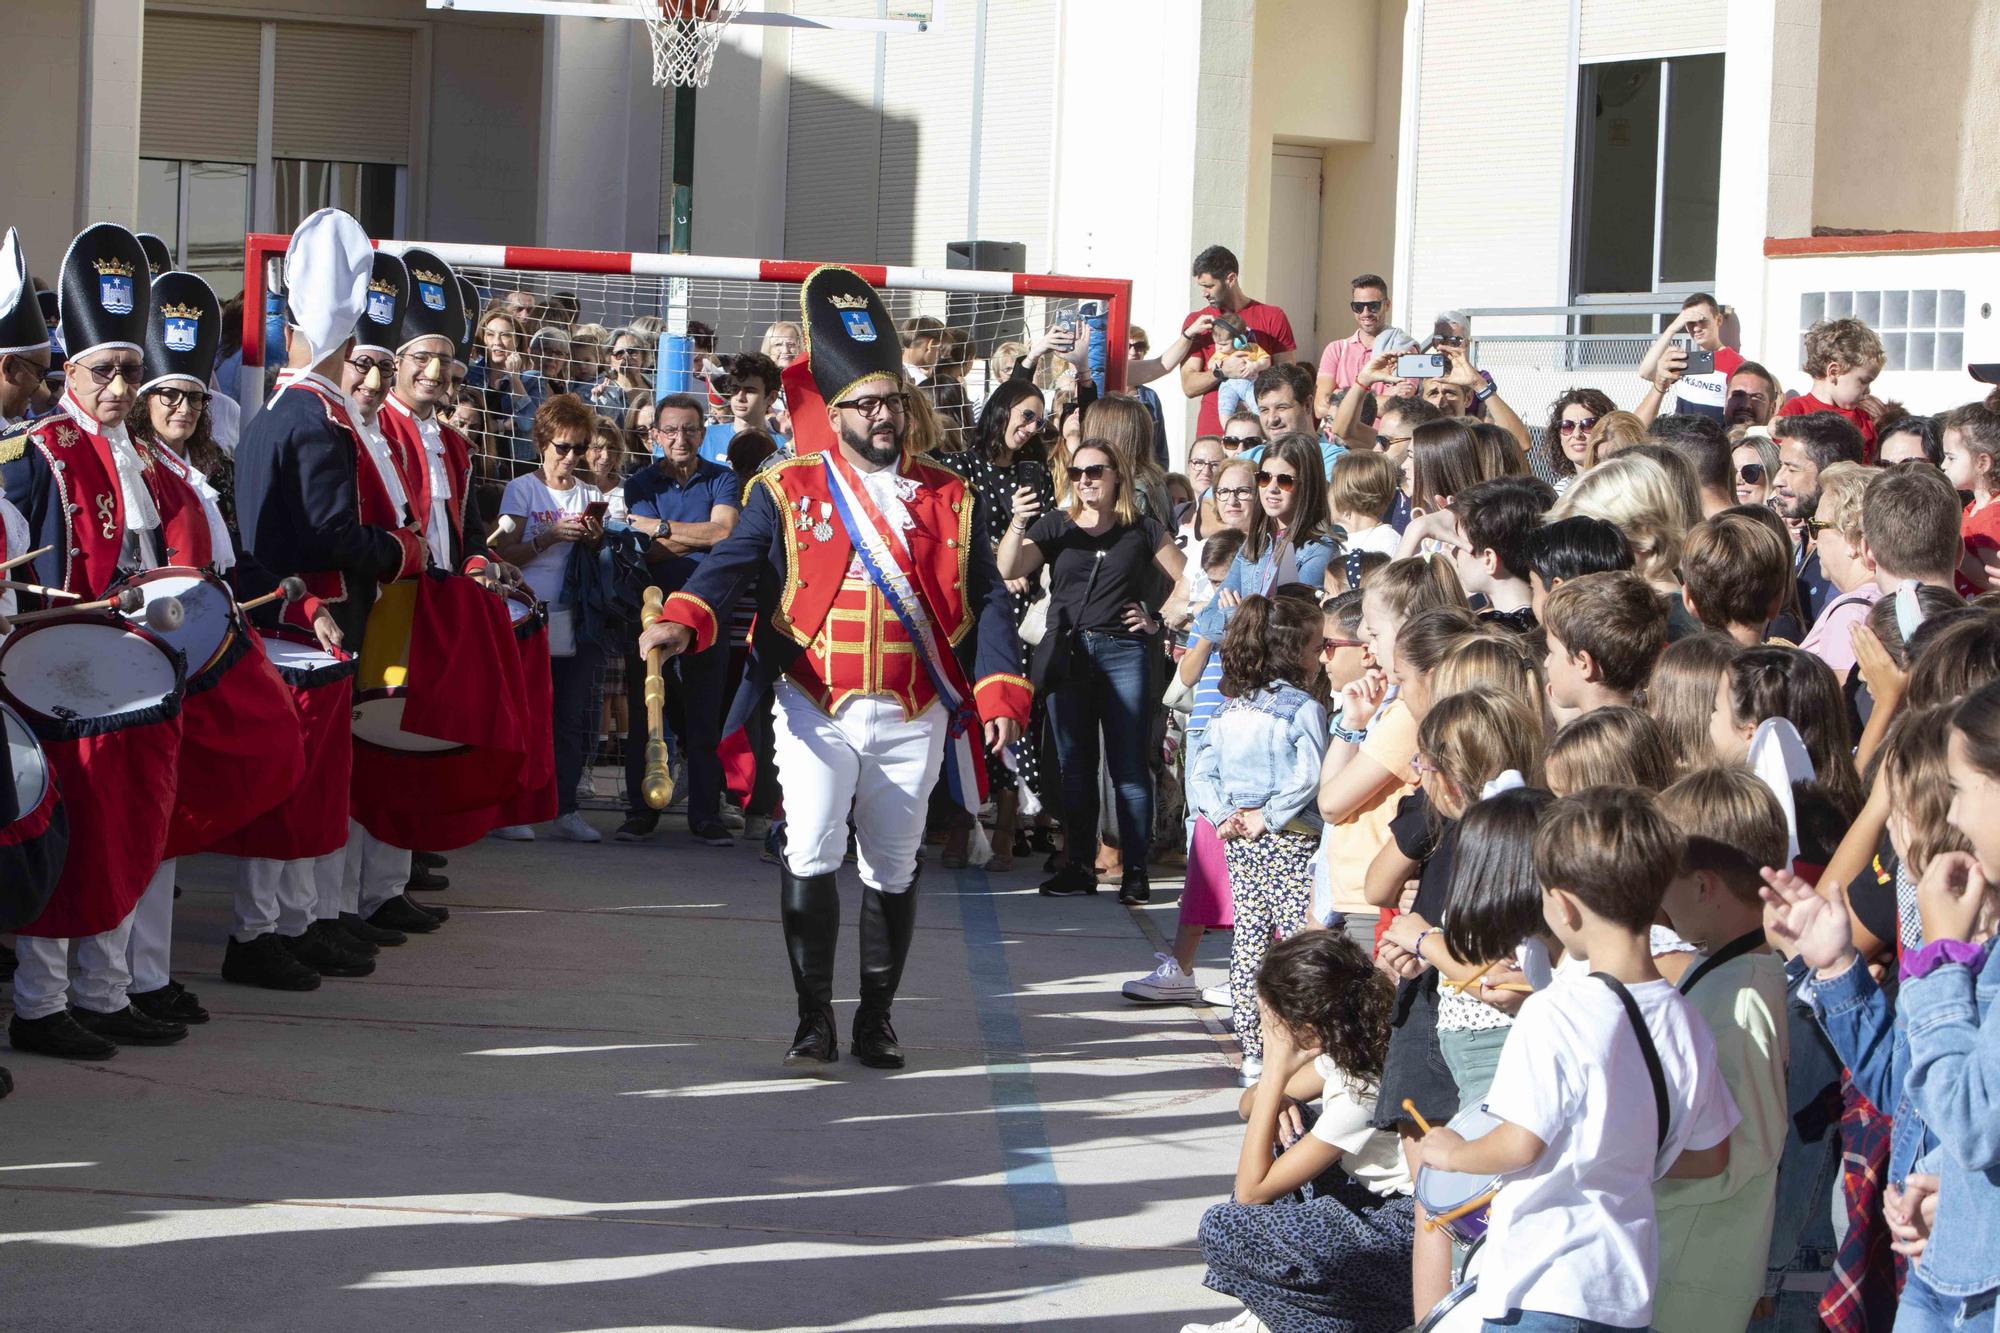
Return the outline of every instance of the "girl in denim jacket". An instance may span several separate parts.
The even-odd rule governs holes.
[[[1255,982],[1274,933],[1285,937],[1304,927],[1312,889],[1308,864],[1317,846],[1320,821],[1315,801],[1326,738],[1325,710],[1311,692],[1323,647],[1319,606],[1307,589],[1246,597],[1233,615],[1222,644],[1224,702],[1209,723],[1206,741],[1194,757],[1188,783],[1190,801],[1222,838],[1234,905],[1231,969],[1232,1020],[1244,1053],[1243,1076],[1251,1081],[1261,1069],[1262,1045]]]
[[[1945,766],[1951,793],[1945,827],[1912,828],[1908,817],[1891,817],[1891,834],[1901,855],[1914,839],[1944,849],[1961,835],[1972,850],[1938,850],[1923,867],[1917,894],[1925,944],[1902,959],[1900,993],[1892,1006],[1852,945],[1850,924],[1839,885],[1824,886],[1824,897],[1789,874],[1767,871],[1767,899],[1780,909],[1771,929],[1817,971],[1814,1001],[1823,1027],[1863,1093],[1881,1107],[1894,1107],[1886,1214],[1899,1251],[1913,1259],[1895,1320],[1898,1333],[1985,1333],[1994,1327],[1994,1302],[2000,1290],[2000,1252],[1991,1241],[2000,1231],[2000,1023],[1991,1013],[2000,988],[2000,952],[1992,948],[2000,867],[2000,683],[1987,685],[1958,705],[1905,716],[1891,735],[1884,765],[1893,793],[1900,749],[1921,745],[1949,715]],[[1899,813],[1938,795],[1927,791],[1896,802]]]

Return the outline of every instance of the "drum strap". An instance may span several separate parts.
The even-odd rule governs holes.
[[[1625,1008],[1635,1033],[1653,1088],[1657,1117],[1656,1154],[1663,1149],[1667,1139],[1669,1112],[1668,1088],[1658,1053],[1637,1003],[1623,984],[1606,972],[1592,972],[1592,976],[1607,985],[1617,996]]]
[[[1690,993],[1696,983],[1712,971],[1737,958],[1747,955],[1765,943],[1765,933],[1761,927],[1734,939],[1714,954],[1704,959],[1686,973],[1679,985],[1679,991],[1684,996]]]

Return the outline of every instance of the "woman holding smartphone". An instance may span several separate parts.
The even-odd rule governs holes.
[[[490,544],[495,555],[517,566],[533,595],[548,606],[553,704],[554,750],[559,812],[553,830],[558,837],[583,842],[598,842],[601,836],[577,812],[577,792],[586,753],[597,728],[591,711],[604,661],[600,646],[577,639],[568,575],[571,546],[580,541],[594,546],[601,537],[607,504],[604,492],[585,478],[597,415],[575,394],[558,394],[545,399],[533,414],[532,436],[540,467],[509,482],[502,497],[498,528]],[[506,826],[495,834],[512,840],[533,840],[533,831],[525,826]]]

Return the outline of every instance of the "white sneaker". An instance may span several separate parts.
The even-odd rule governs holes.
[[[1231,1320],[1210,1324],[1200,1324],[1190,1323],[1183,1326],[1181,1333],[1267,1333],[1266,1327],[1247,1309]]]
[[[586,769],[579,781],[577,792],[579,799],[586,799],[593,798],[599,795],[595,774]]]
[[[1261,1057],[1257,1057],[1245,1055],[1242,1059],[1239,1080],[1240,1085],[1244,1087],[1254,1087],[1260,1079],[1263,1071],[1263,1063]]]
[[[595,843],[601,841],[601,834],[581,816],[580,812],[573,811],[556,817],[552,825],[552,832],[557,836],[567,840],[584,843]]]
[[[525,825],[509,825],[497,827],[492,830],[491,836],[507,841],[526,842],[535,841],[535,834],[532,827]]]
[[[1200,990],[1192,977],[1182,970],[1175,957],[1168,953],[1155,953],[1160,965],[1146,976],[1123,983],[1122,994],[1128,999],[1153,1003],[1189,1003],[1200,997]]]
[[[1225,984],[1200,988],[1200,999],[1202,1003],[1227,1012],[1233,1008],[1233,999],[1229,986]]]

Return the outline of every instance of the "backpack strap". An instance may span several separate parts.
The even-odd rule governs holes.
[[[1623,984],[1606,972],[1594,972],[1590,975],[1607,985],[1616,995],[1624,1007],[1635,1033],[1653,1088],[1657,1117],[1656,1154],[1664,1149],[1668,1134],[1669,1102],[1667,1085],[1659,1055],[1637,1003]]]

